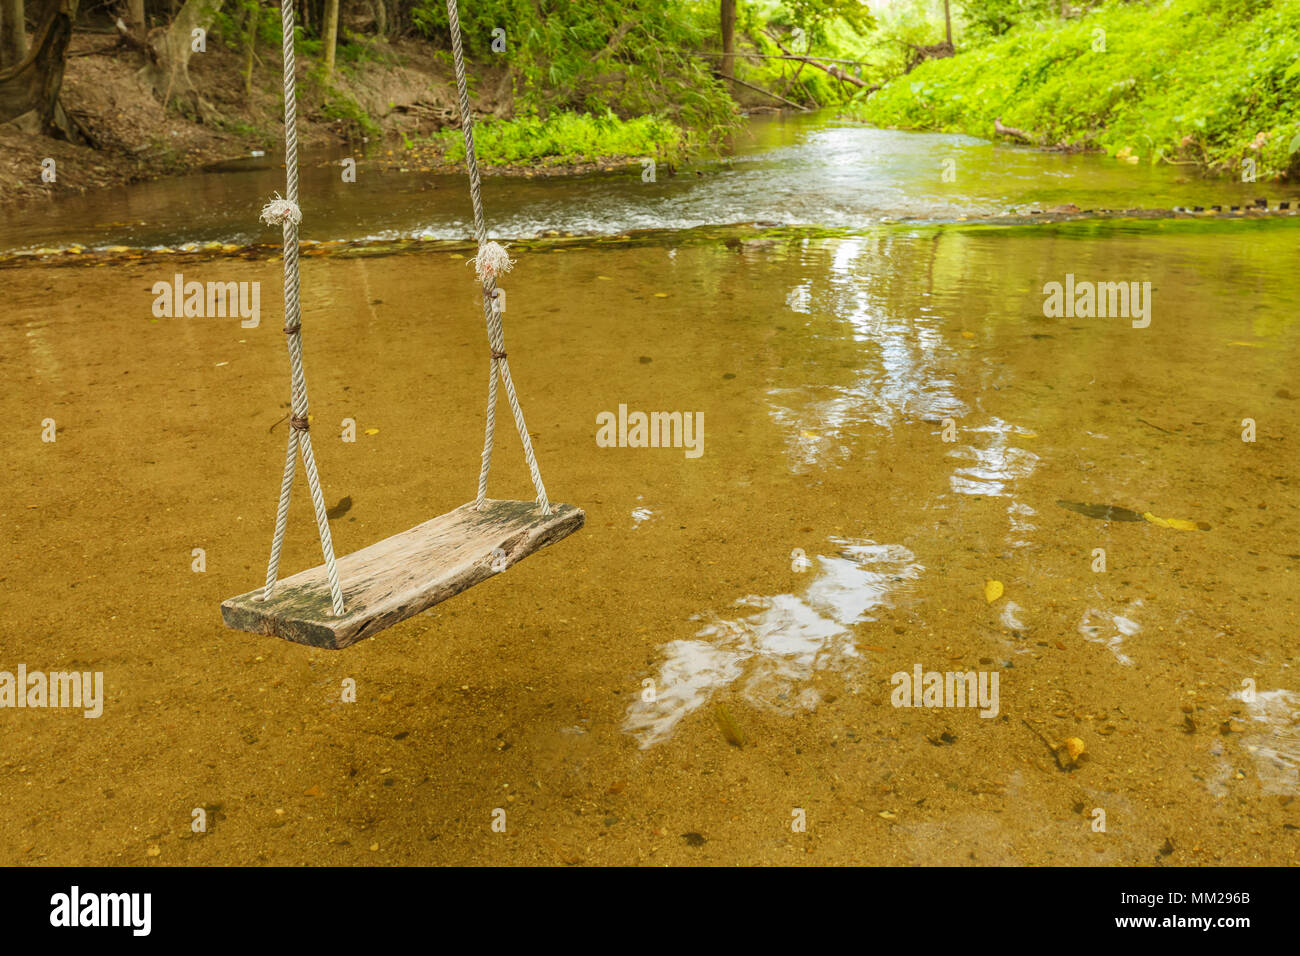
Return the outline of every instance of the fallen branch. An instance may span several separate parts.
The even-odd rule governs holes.
[[[786,57],[806,63],[822,70],[838,80],[852,84],[861,89],[867,88],[868,84],[864,81],[831,64],[818,61],[817,59],[797,54],[787,48],[775,34],[769,30],[764,30],[765,34],[773,41]]]
[[[806,64],[801,62],[794,72],[792,77],[786,82],[781,92],[782,95],[787,94],[791,88],[797,81],[802,70]]]
[[[89,50],[67,53],[67,59],[111,54],[121,49],[121,42],[115,42],[109,45]]]
[[[726,53],[715,51],[682,51],[685,55],[701,57],[762,58],[789,60],[805,60],[806,58],[796,54],[769,54],[749,50],[745,51]],[[819,57],[821,61],[828,62],[866,65],[869,61],[847,58]]]
[[[771,91],[735,77],[730,77],[731,81],[740,85],[771,97],[802,111],[808,111],[808,107],[788,99],[778,94]]]
[[[938,59],[951,57],[956,53],[951,43],[945,41],[935,44],[922,46],[906,41],[899,40],[900,44],[911,49],[904,73],[909,73],[922,63],[929,59]]]
[[[994,128],[995,134],[1008,136],[1019,140],[1028,144],[1033,144],[1034,140],[1030,135],[1019,129],[1006,126],[1001,122],[1000,118],[995,118]]]

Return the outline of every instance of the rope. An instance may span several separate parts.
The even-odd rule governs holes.
[[[468,95],[457,0],[446,0],[452,43],[456,79],[478,254],[474,261],[483,289],[485,319],[491,351],[488,404],[484,446],[475,508],[480,511],[484,505],[493,449],[498,375],[505,390],[521,440],[526,461],[543,515],[551,515],[551,510],[522,411],[519,404],[508,365],[496,281],[497,274],[508,271],[512,263],[502,245],[488,241],[481,199],[481,183],[473,139],[473,124]]]
[[[330,589],[333,614],[338,617],[344,613],[344,604],[324,502],[309,432],[308,399],[302,360],[298,228],[301,218],[298,197],[294,20],[292,0],[282,0],[282,25],[283,37],[286,197],[277,196],[262,210],[262,219],[269,224],[281,224],[283,238],[285,327],[291,370],[291,411],[288,444],[276,520],[276,525],[262,600],[269,599],[277,581],[279,559],[285,533],[291,491],[295,475],[297,453],[301,453],[313,502]]]

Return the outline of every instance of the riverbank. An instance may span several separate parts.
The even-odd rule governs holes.
[[[954,132],[992,138],[998,121],[1033,144],[1049,148],[1104,151],[1122,162],[1187,166],[1248,181],[1300,178],[1300,71],[1296,66],[1296,36],[1300,31],[1300,5],[1277,2],[1229,5],[1212,0],[1176,0],[1163,4],[1112,4],[1070,21],[1022,22],[1000,38],[962,49],[954,57],[929,61],[851,108],[853,117],[881,126]]]
[[[843,122],[830,110],[815,114],[775,114],[750,118],[734,132],[720,161],[668,168],[660,163],[652,180],[640,161],[599,163],[602,174],[553,178],[528,166],[503,167],[487,184],[490,231],[503,242],[571,236],[602,242],[649,232],[682,239],[689,230],[761,222],[764,227],[861,234],[884,222],[1017,224],[1160,218],[1222,221],[1226,228],[1240,220],[1289,219],[1300,206],[1300,184],[1258,184],[1206,179],[1169,166],[1135,166],[1092,154],[1050,153],[949,134],[902,132]],[[270,150],[265,156],[218,163],[203,170],[8,210],[0,220],[0,254],[77,259],[100,253],[173,255],[208,248],[280,247],[279,231],[258,222],[257,211],[285,182],[281,156]],[[469,234],[469,203],[463,171],[447,175],[429,153],[389,143],[358,162],[355,179],[341,175],[341,162],[354,151],[338,147],[304,154],[300,167],[305,226],[302,238],[319,244],[462,243]],[[946,157],[961,174],[950,183],[935,173]]]
[[[61,97],[65,108],[88,134],[90,146],[36,136],[9,125],[0,125],[0,206],[18,206],[168,176],[259,153],[276,154],[282,149],[282,106],[278,59],[261,61],[246,84],[241,55],[215,46],[191,64],[190,71],[221,119],[203,124],[171,110],[165,113],[129,57],[102,54],[104,36],[78,33],[72,40]],[[463,170],[452,70],[425,42],[401,39],[373,42],[370,56],[339,69],[328,86],[306,70],[299,77],[299,144],[305,154],[353,146],[374,167],[431,172]],[[611,113],[598,115],[557,112],[545,121],[516,115],[511,72],[491,62],[470,65],[476,79],[471,100],[480,132],[478,144],[485,174],[521,176],[566,175],[624,166],[648,156],[674,162],[688,149],[689,133],[668,120],[649,115],[624,121]],[[53,159],[53,182],[42,175]]]

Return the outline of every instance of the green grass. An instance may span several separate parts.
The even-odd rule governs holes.
[[[526,116],[508,120],[490,120],[476,123],[474,129],[475,146],[480,162],[489,165],[565,165],[602,159],[651,157],[668,162],[676,162],[686,150],[686,133],[673,122],[655,115],[623,120],[608,112],[602,116],[561,111],[546,117]],[[431,138],[445,145],[444,158],[450,162],[461,162],[465,156],[460,129],[447,129]]]
[[[851,108],[854,116],[877,125],[946,130],[990,136],[995,116],[1048,142],[1098,148],[1149,162],[1192,162],[1240,177],[1244,159],[1254,159],[1258,179],[1300,174],[1300,108],[1300,3],[1290,0],[1158,0],[1144,3],[1110,3],[1076,20],[1021,24],[1002,37],[949,59],[929,61]],[[1105,50],[1096,49],[1099,32],[1104,31]]]

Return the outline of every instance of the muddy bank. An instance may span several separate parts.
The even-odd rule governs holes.
[[[47,202],[71,195],[172,175],[262,152],[275,155],[282,147],[282,99],[279,57],[260,57],[247,84],[240,55],[214,46],[191,60],[190,70],[196,84],[221,117],[217,124],[201,124],[174,111],[166,112],[138,73],[140,58],[123,53],[101,34],[76,34],[72,40],[61,97],[65,108],[91,140],[85,145],[30,135],[9,124],[0,125],[0,207]],[[376,45],[375,58],[338,71],[329,90],[299,69],[299,143],[305,153],[352,145],[373,164],[399,170],[453,172],[464,167],[443,161],[443,146],[418,142],[446,126],[456,127],[454,78],[429,44],[406,39]],[[470,64],[476,78],[472,104],[477,116],[510,117],[514,109],[513,83],[509,71],[491,64]],[[489,174],[519,176],[564,175],[617,167],[627,160],[607,157],[582,164],[490,167]],[[42,178],[47,158],[54,160],[54,182]]]

